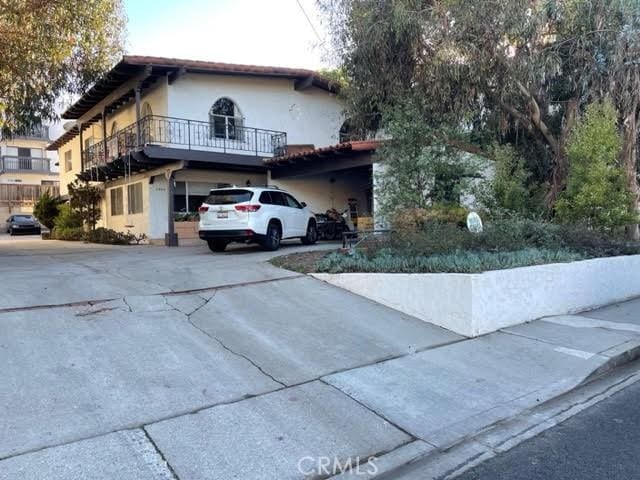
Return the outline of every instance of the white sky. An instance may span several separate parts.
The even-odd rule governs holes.
[[[315,0],[299,0],[318,33],[317,37],[296,0],[124,0],[128,19],[128,33],[127,52],[132,54],[251,64],[310,68],[315,69],[331,66],[323,61],[327,34],[323,26]]]
[[[317,69],[331,66],[330,62],[325,61],[329,41],[315,0],[299,0],[318,35],[314,31],[297,0],[124,0],[128,22],[126,51],[130,54],[237,63]],[[62,133],[62,123],[52,124],[52,140]],[[70,100],[66,99],[59,107],[60,111],[66,109]]]

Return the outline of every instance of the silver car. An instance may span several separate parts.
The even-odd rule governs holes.
[[[24,234],[41,234],[41,225],[33,215],[25,214],[14,214],[7,219],[6,224],[6,232],[12,235],[23,233]]]

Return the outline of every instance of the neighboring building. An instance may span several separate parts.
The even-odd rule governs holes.
[[[150,57],[126,56],[61,116],[77,123],[48,147],[58,152],[61,174],[61,193],[66,195],[66,185],[77,178],[99,183],[104,189],[101,225],[112,229],[147,234],[151,241],[171,241],[174,212],[196,211],[210,189],[219,184],[256,185],[269,183],[290,190],[317,212],[333,207],[343,210],[351,198],[361,215],[372,215],[372,172],[371,153],[375,148],[371,142],[339,143],[344,121],[335,86],[312,71],[286,68],[239,65]]]
[[[59,193],[59,181],[56,163],[56,153],[47,151],[47,146],[50,142],[48,126],[42,126],[9,138],[0,139],[0,220],[4,221],[7,215],[14,213],[31,213],[35,202],[46,190],[56,197]]]

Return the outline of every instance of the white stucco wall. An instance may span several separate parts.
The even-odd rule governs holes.
[[[222,97],[226,97],[234,101],[244,119],[245,126],[286,132],[288,144],[313,144],[317,146],[325,146],[337,143],[342,122],[342,109],[336,96],[318,88],[296,91],[293,80],[273,78],[246,77],[194,74],[185,74],[168,87],[168,116],[205,121],[209,121],[209,110],[216,100]]]
[[[289,192],[300,201],[304,201],[309,206],[310,210],[316,213],[323,213],[331,207],[343,212],[348,206],[348,198],[356,198],[358,202],[358,212],[360,216],[372,216],[367,199],[367,192],[371,187],[371,178],[366,169],[359,169],[355,171],[339,171],[293,178],[281,178],[270,180],[269,184],[283,189]]]
[[[135,175],[105,184],[105,193],[103,197],[102,208],[102,219],[101,226],[122,232],[129,231],[136,234],[149,234],[150,222],[150,217],[152,209],[157,207],[151,205],[150,200],[150,194],[149,173],[144,173]],[[142,213],[128,214],[128,206],[129,202],[127,186],[136,183],[140,183],[142,189],[143,209]],[[123,187],[123,214],[119,215],[111,215],[110,195],[111,190],[119,187]]]
[[[640,296],[640,255],[587,260],[569,263],[553,264],[494,271],[477,274],[382,274],[359,273],[337,274],[313,274],[317,278],[371,299],[387,306],[461,334],[472,337],[547,316],[569,314]]]
[[[67,185],[76,179],[76,175],[80,172],[81,162],[81,156],[80,152],[81,148],[79,135],[72,139],[58,150],[58,156],[59,166],[61,195],[68,194]],[[148,102],[154,115],[167,116],[167,79],[161,79],[150,89],[145,91],[141,99],[142,103]],[[118,129],[126,127],[135,122],[136,115],[135,110],[135,103],[131,103],[126,106],[107,116],[106,123],[107,136],[111,135],[113,123],[116,122]],[[86,128],[83,132],[83,141],[89,138],[93,139],[94,143],[101,141],[103,138],[103,128],[100,120]],[[72,169],[67,170],[65,166],[65,152],[70,150],[72,154]]]

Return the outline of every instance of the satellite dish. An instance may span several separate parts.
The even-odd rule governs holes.
[[[483,233],[483,224],[481,219],[479,215],[475,212],[470,212],[467,216],[466,222],[468,230],[472,233]]]

